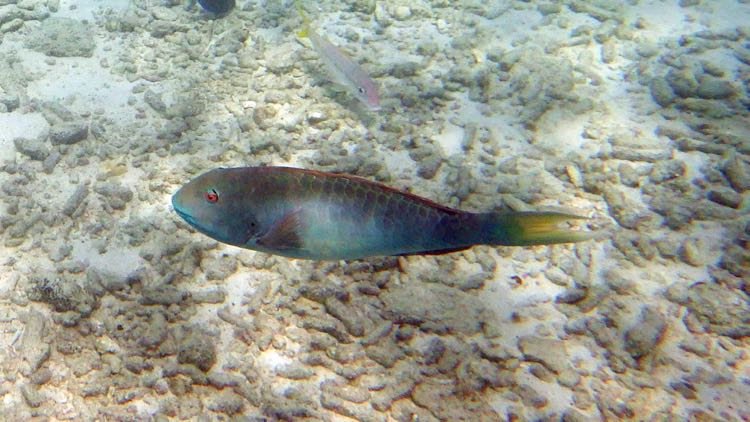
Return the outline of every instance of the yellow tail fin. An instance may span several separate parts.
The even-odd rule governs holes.
[[[298,12],[303,21],[303,29],[296,33],[299,38],[307,38],[309,31],[309,27],[310,21],[304,9],[300,0],[295,0],[295,5]]]
[[[516,212],[518,213],[486,214],[490,225],[485,233],[490,237],[485,239],[486,243],[513,246],[521,246],[580,242],[597,237],[602,233],[587,231],[576,231],[559,227],[560,224],[577,220],[589,220],[585,217],[555,212]]]

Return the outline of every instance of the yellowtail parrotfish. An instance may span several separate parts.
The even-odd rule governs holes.
[[[327,69],[333,82],[344,87],[370,111],[377,111],[381,109],[380,98],[377,86],[361,66],[350,58],[338,47],[332,43],[325,37],[317,33],[310,27],[310,23],[298,0],[297,7],[304,23],[303,29],[297,34],[301,38],[308,38],[319,57]]]
[[[576,242],[591,239],[593,232],[557,227],[562,223],[584,218],[578,216],[555,212],[532,212],[474,213],[443,206],[428,199],[356,176],[285,167],[241,167],[215,169],[202,174],[181,187],[172,197],[173,209],[188,223],[203,234],[227,244],[292,258],[319,260],[349,260],[375,256],[430,254],[440,254],[463,250],[479,244],[521,246]]]

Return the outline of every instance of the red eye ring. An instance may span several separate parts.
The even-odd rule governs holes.
[[[219,196],[217,192],[213,189],[209,189],[205,194],[205,199],[209,202],[214,203],[218,202],[219,198]]]

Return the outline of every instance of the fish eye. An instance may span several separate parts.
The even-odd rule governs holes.
[[[219,196],[215,189],[210,189],[205,192],[205,199],[209,202],[214,203],[218,202],[219,198]]]
[[[358,91],[361,94],[365,94],[366,90],[364,89],[366,88],[360,87],[359,86]]]

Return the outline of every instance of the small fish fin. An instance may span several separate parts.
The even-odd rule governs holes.
[[[303,29],[297,32],[297,36],[300,38],[305,38],[309,36],[309,31],[310,21],[304,9],[300,0],[295,0],[295,6],[299,14],[303,21]]]
[[[332,84],[328,87],[333,93],[340,94],[350,94],[350,90],[344,85],[348,82],[339,78],[333,77],[329,77],[325,79]]]
[[[470,248],[472,246],[461,246],[463,247],[450,248],[433,250],[429,251],[416,252],[412,253],[399,254],[396,256],[403,256],[426,255],[440,255],[452,253],[465,250]]]
[[[271,228],[257,241],[257,244],[267,248],[281,250],[302,248],[302,242],[300,230],[302,226],[298,209],[287,213],[273,224]]]
[[[555,212],[513,212],[502,214],[489,214],[490,226],[487,231],[491,237],[483,243],[512,246],[523,246],[581,242],[599,237],[601,233],[593,231],[580,231],[557,227],[563,223],[567,223],[577,220],[588,220],[588,218],[570,214]]]
[[[418,202],[432,208],[435,208],[452,215],[458,215],[463,213],[462,211],[446,206],[404,190],[395,188],[385,184],[361,177],[353,175],[341,173],[330,173],[313,170],[285,167],[273,167],[274,171],[282,171],[294,174],[307,174],[324,179],[329,178],[340,178],[348,180],[356,184],[369,186],[373,189],[405,197],[410,201]]]

